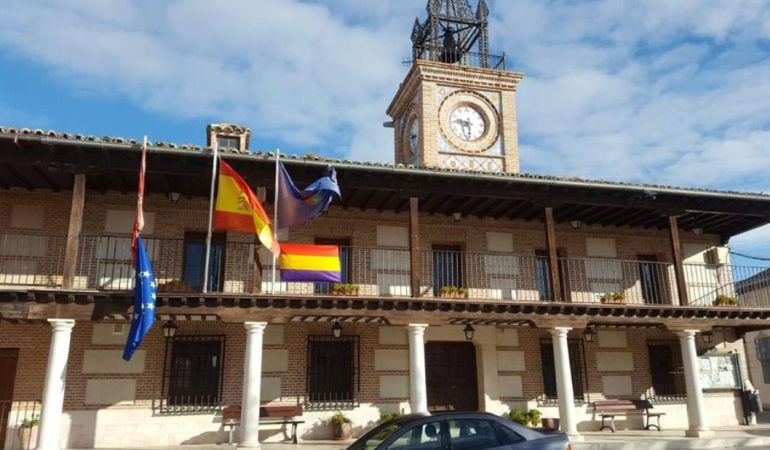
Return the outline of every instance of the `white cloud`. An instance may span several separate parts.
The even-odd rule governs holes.
[[[321,154],[342,154],[356,159],[393,160],[392,130],[384,129],[385,110],[406,70],[400,61],[410,53],[409,34],[414,16],[425,17],[424,0],[291,0],[210,2],[206,0],[141,1],[137,0],[11,0],[4,6],[4,25],[0,30],[0,47],[41,64],[79,90],[98,96],[118,96],[143,108],[174,117],[240,122],[251,127],[260,142],[288,145]],[[707,1],[601,0],[586,2],[503,1],[490,1],[492,48],[508,53],[510,67],[527,72],[519,92],[519,116],[524,170],[554,174],[742,189],[768,189],[770,115],[770,4],[762,0]]]

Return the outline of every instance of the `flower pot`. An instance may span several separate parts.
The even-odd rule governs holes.
[[[333,436],[335,440],[340,440],[342,441],[350,439],[352,436],[352,423],[347,422],[340,424],[335,422],[332,426],[333,430]]]
[[[24,450],[31,449],[35,449],[37,442],[38,430],[38,426],[31,427],[20,427],[18,430],[18,434],[19,438],[20,448]]]
[[[541,421],[542,427],[547,430],[551,430],[556,431],[559,429],[559,419],[557,418],[542,418]]]

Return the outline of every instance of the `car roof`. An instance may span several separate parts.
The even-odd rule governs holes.
[[[401,424],[409,422],[414,422],[423,420],[428,421],[432,421],[438,419],[461,417],[468,418],[489,418],[502,419],[492,413],[472,411],[471,412],[457,411],[442,411],[440,412],[434,412],[430,414],[419,413],[400,416],[393,420],[394,423]]]

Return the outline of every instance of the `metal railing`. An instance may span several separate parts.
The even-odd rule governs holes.
[[[326,295],[376,297],[411,297],[410,276],[411,271],[409,250],[403,249],[381,248],[371,247],[341,247],[342,283],[280,282],[280,271],[276,272],[276,284],[273,290],[272,275],[272,259],[268,255],[264,258],[260,292],[305,295]]]
[[[470,52],[452,49],[448,49],[442,46],[437,46],[427,45],[418,49],[417,59],[483,68],[487,68],[497,70],[506,70],[506,58],[504,53],[501,55],[496,55],[474,52]],[[413,61],[407,61],[410,65]]]
[[[78,261],[74,284],[77,289],[116,290],[130,290],[134,288],[135,272],[131,260],[131,236],[81,236]],[[159,291],[180,293],[191,292],[199,292],[203,283],[203,271],[204,245],[202,240],[189,241],[184,239],[143,237],[143,240],[152,264]],[[258,293],[255,289],[255,279],[259,273],[256,248],[255,244],[248,242],[227,241],[213,244],[209,272],[209,291],[214,292],[237,293]]]
[[[16,449],[25,450],[34,449],[36,445],[38,427],[41,405],[39,401],[5,401],[0,401],[0,449]]]
[[[560,297],[564,302],[646,305],[672,305],[770,307],[770,268],[719,264],[684,264],[684,272],[688,301],[683,303],[679,297],[673,265],[669,262],[590,258],[559,258]],[[281,282],[278,270],[276,284],[272,283],[272,256],[253,242],[221,240],[213,244],[209,280],[210,292],[256,295],[262,294],[323,295],[362,297],[411,297],[411,259],[409,249],[378,247],[341,247],[342,283]],[[548,258],[543,256],[488,252],[466,252],[450,246],[420,251],[419,258],[420,297],[524,301],[554,301]],[[0,285],[61,287],[66,241],[65,237],[19,234],[0,234]],[[131,261],[131,236],[84,236],[80,239],[74,279],[75,289],[128,291],[134,287],[134,271]],[[203,239],[145,237],[145,243],[161,293],[200,292],[203,280]]]
[[[627,304],[678,305],[673,267],[670,263],[642,261],[589,258],[559,258],[560,273],[565,287],[565,301],[580,303]]]
[[[0,237],[0,285],[15,285],[49,287],[56,287],[61,286],[62,280],[64,253],[66,245],[66,237],[58,236],[2,233]]]
[[[538,268],[543,266],[539,258],[533,255],[522,255],[498,253],[481,253],[450,250],[428,250],[421,252],[421,295],[429,297],[535,301],[551,299],[548,292],[543,289],[542,278],[538,276]]]

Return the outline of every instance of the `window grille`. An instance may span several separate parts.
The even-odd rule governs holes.
[[[686,388],[684,376],[684,369],[680,345],[677,340],[648,340],[647,343],[650,366],[650,373],[653,386],[651,400],[658,402],[680,402],[686,398]]]
[[[770,383],[770,336],[758,336],[755,340],[756,354],[762,368],[764,383],[766,384]]]
[[[581,405],[588,402],[586,365],[584,348],[582,339],[568,339],[568,347],[575,404]],[[558,405],[555,365],[553,350],[553,344],[551,338],[543,338],[540,342],[542,370],[544,385],[544,395],[538,400],[541,406]]]
[[[219,410],[221,406],[221,399],[223,382],[225,349],[226,336],[218,335],[192,335],[188,336],[176,336],[166,340],[166,353],[164,363],[164,375],[162,387],[162,398],[160,404],[160,412],[164,414],[185,414],[204,413]]]
[[[307,354],[307,386],[306,405],[307,409],[316,410],[351,408],[358,405],[358,395],[360,388],[360,373],[359,340],[358,336],[344,336],[337,338],[330,336],[309,336]]]

